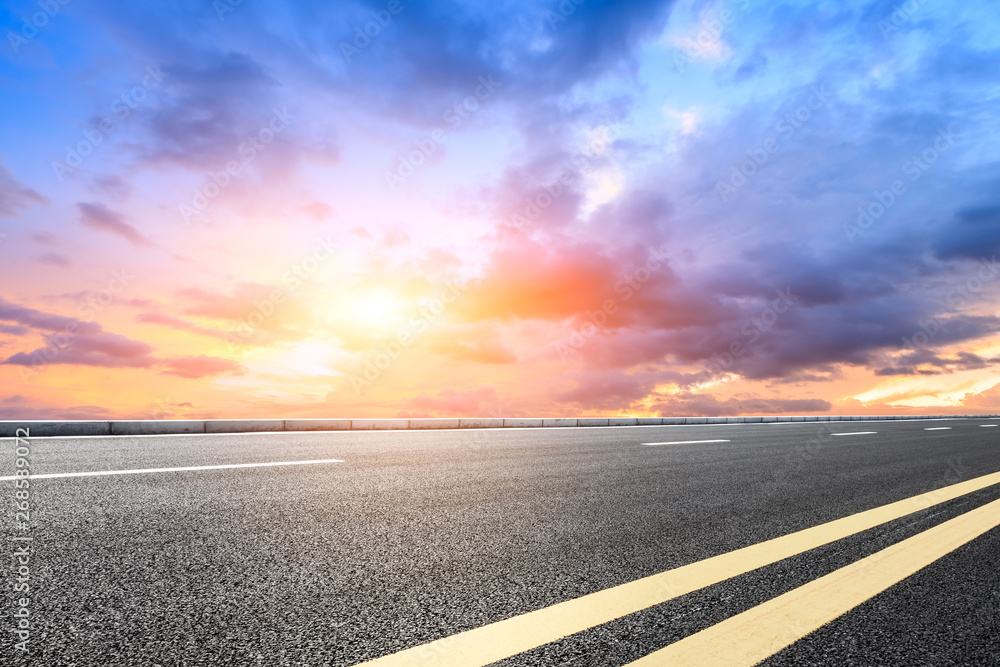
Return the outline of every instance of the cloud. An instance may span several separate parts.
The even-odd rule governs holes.
[[[944,358],[927,349],[923,349],[900,355],[891,360],[892,365],[879,368],[875,370],[875,376],[916,375],[923,375],[982,369],[1000,363],[1000,358],[987,359],[970,352],[960,351],[950,358]]]
[[[166,315],[161,313],[145,312],[137,315],[135,319],[140,322],[146,323],[163,325],[175,329],[185,331],[215,338],[227,339],[227,332],[220,329],[208,327],[204,327],[177,317]]]
[[[294,299],[287,288],[271,284],[244,282],[233,284],[229,293],[221,293],[198,288],[186,288],[176,291],[184,303],[180,309],[183,314],[229,322],[238,335],[242,344],[261,345],[280,341],[299,340],[307,336],[311,328],[317,326],[314,310],[300,300]],[[207,335],[215,335],[230,339],[224,331],[183,324],[179,319],[169,320],[160,317],[158,323],[168,325]]]
[[[427,295],[439,275],[460,274],[467,288],[399,366],[419,374],[425,411],[467,398],[438,392],[460,375],[478,386],[515,373],[525,379],[523,404],[618,411],[660,404],[680,411],[808,410],[811,382],[833,395],[862,376],[879,385],[889,376],[994,372],[995,360],[977,354],[1000,329],[995,304],[1000,286],[975,260],[1000,250],[1000,167],[994,155],[995,77],[1000,58],[986,2],[949,13],[923,4],[898,32],[885,36],[877,25],[896,9],[892,2],[778,3],[761,12],[732,6],[735,22],[707,46],[718,56],[676,73],[662,48],[677,31],[671,12],[689,10],[696,37],[718,3],[665,1],[501,3],[409,3],[358,53],[342,51],[378,7],[369,2],[301,0],[276,13],[268,4],[244,3],[221,22],[212,3],[138,6],[96,1],[74,31],[106,37],[80,52],[81,70],[100,74],[67,79],[59,110],[14,104],[9,110],[29,147],[51,145],[54,159],[93,122],[94,100],[112,101],[130,89],[146,63],[160,63],[166,77],[88,161],[82,185],[96,201],[69,209],[86,224],[67,225],[65,209],[44,221],[33,208],[47,200],[0,168],[0,215],[19,214],[51,230],[19,229],[40,245],[20,255],[29,274],[10,289],[78,290],[90,280],[90,262],[106,263],[100,231],[116,234],[138,248],[173,241],[162,259],[183,272],[150,265],[157,291],[135,301],[139,323],[170,327],[191,356],[170,360],[144,343],[78,320],[0,302],[4,356],[45,354],[33,335],[54,340],[68,323],[81,327],[79,340],[65,344],[63,363],[143,368],[182,377],[241,371],[234,363],[198,355],[214,342],[176,335],[179,330],[218,340],[252,318],[262,318],[255,344],[298,338],[327,339],[338,354],[374,348],[396,333],[388,325],[359,322],[345,305],[371,284],[391,293],[400,312]],[[266,314],[274,286],[261,282],[294,238],[317,225],[343,226],[372,256],[346,257],[344,277],[319,276],[296,300]],[[175,210],[240,155],[238,147],[286,103],[295,119],[215,201],[202,224],[180,235]],[[449,136],[406,192],[386,193],[378,171],[440,126]],[[485,80],[495,81],[495,91],[454,130],[444,115]],[[743,380],[756,391],[714,403],[690,390],[725,375],[720,395],[731,396]],[[208,256],[226,233],[254,229],[233,257]],[[666,258],[641,281],[639,272],[654,248]],[[954,146],[934,149],[942,129],[956,127]],[[859,209],[882,211],[858,230]],[[44,80],[44,67],[26,62],[31,80]],[[77,287],[49,287],[45,280],[75,280]],[[594,146],[593,136],[613,128],[611,140]],[[65,118],[63,126],[39,123],[37,118]],[[928,339],[919,350],[911,343],[921,331]],[[719,190],[740,175],[735,191]],[[904,188],[887,199],[896,179]]]
[[[16,325],[0,324],[0,333],[4,333],[15,336],[22,336],[32,331],[26,327]]]
[[[663,416],[729,415],[827,412],[833,405],[826,400],[809,398],[763,397],[753,394],[745,394],[722,400],[710,393],[696,393],[685,390],[667,394],[657,389],[660,385],[688,386],[692,376],[675,371],[637,372],[631,374],[616,370],[600,371],[574,372],[569,376],[577,382],[576,388],[556,394],[555,399],[560,403],[573,405],[574,409],[616,411],[625,410],[644,412],[651,409]]]
[[[116,174],[104,174],[93,178],[88,184],[89,189],[98,194],[103,196],[121,200],[125,199],[131,195],[132,190],[132,186],[123,176]]]
[[[659,379],[656,374],[644,373],[629,374],[622,371],[607,371],[601,372],[574,373],[572,377],[577,381],[577,387],[554,396],[559,403],[568,403],[583,409],[594,409],[613,410],[624,409],[652,393]]]
[[[4,364],[38,368],[53,364],[78,365],[111,368],[149,368],[157,362],[151,355],[153,348],[146,343],[133,340],[119,334],[102,331],[96,334],[67,336],[68,342],[62,343],[64,339],[58,336],[47,337],[48,345],[29,352],[19,352],[9,357],[0,363]]]
[[[261,117],[261,111],[270,109],[271,93],[280,85],[260,62],[250,55],[233,51],[222,53],[194,49],[185,56],[175,56],[164,67],[165,79],[164,88],[169,91],[160,105],[150,110],[145,123],[151,139],[138,148],[140,161],[157,163],[168,162],[194,169],[218,168],[236,156],[237,148],[248,135],[255,134],[267,121],[268,110]]]
[[[25,334],[33,330],[41,334],[46,342],[45,346],[31,351],[15,353],[3,360],[0,364],[27,367],[36,372],[50,365],[72,365],[109,368],[161,368],[163,373],[191,379],[227,374],[244,374],[245,368],[233,360],[204,355],[161,358],[154,355],[154,348],[147,343],[129,338],[123,335],[105,331],[99,324],[51,314],[17,305],[0,298],[0,320],[16,323],[9,332]]]
[[[13,322],[22,326],[49,332],[60,332],[76,328],[82,333],[89,334],[95,334],[102,331],[100,325],[92,322],[83,322],[75,318],[57,315],[19,305],[0,296],[0,320],[4,321]]]
[[[812,414],[828,412],[834,406],[828,401],[823,399],[791,398],[771,398],[749,395],[721,400],[711,395],[689,395],[676,397],[664,402],[657,403],[653,406],[661,416],[697,416],[793,414]]]
[[[434,338],[428,343],[427,348],[431,353],[457,361],[469,361],[487,364],[504,364],[516,362],[517,357],[504,342],[504,332],[487,325],[463,325],[459,326],[442,327],[435,331]]]
[[[16,180],[8,169],[0,162],[0,217],[13,217],[17,215],[19,210],[25,210],[36,204],[41,205],[49,205],[49,200],[33,189],[23,185]]]
[[[31,405],[21,403],[0,405],[0,419],[21,421],[30,420],[91,420],[112,419],[116,416],[104,407],[93,405],[60,406],[50,405],[39,405],[37,400]]]
[[[438,392],[432,395],[422,394],[413,398],[410,402],[413,407],[433,413],[454,416],[468,416],[478,414],[483,403],[494,401],[495,389],[490,386],[482,386],[475,389],[463,390],[457,390],[450,388]]]
[[[58,245],[59,241],[58,237],[50,231],[46,231],[41,231],[30,233],[30,238],[37,243],[48,246],[54,246]]]
[[[44,253],[44,254],[36,256],[36,260],[42,263],[65,268],[72,267],[74,263],[70,257],[57,253]]]
[[[371,111],[391,115],[414,125],[430,126],[440,123],[441,99],[460,99],[471,94],[480,76],[492,75],[500,83],[503,100],[534,108],[561,97],[576,85],[592,82],[612,73],[633,71],[638,67],[636,52],[643,42],[660,34],[673,3],[665,0],[612,2],[593,0],[582,4],[550,2],[539,5],[495,5],[487,11],[460,2],[410,3],[372,44],[346,62],[340,46],[353,40],[352,27],[370,20],[368,5],[358,2],[329,7],[312,5],[302,11],[298,21],[318,21],[342,27],[334,40],[311,42],[311,48],[328,52],[330,76],[338,90],[348,91]]]
[[[109,232],[124,238],[134,245],[142,247],[152,245],[149,239],[130,224],[126,222],[121,214],[111,210],[105,204],[80,202],[76,205],[80,213],[82,222],[86,226],[96,230]]]
[[[978,393],[970,392],[965,395],[961,402],[962,406],[969,408],[986,409],[991,409],[995,410],[1000,409],[1000,382],[987,389]]]
[[[935,245],[936,254],[943,259],[962,258],[978,260],[993,256],[1000,251],[1000,203],[984,207],[964,209],[957,213],[954,221],[943,230]]]
[[[607,299],[621,299],[626,289],[622,267],[629,261],[628,252],[613,253],[596,244],[568,241],[549,243],[522,238],[515,242],[502,242],[492,254],[483,277],[469,281],[464,297],[455,307],[456,311],[473,321],[489,319],[537,319],[557,321],[585,313],[600,306]],[[654,283],[673,279],[669,268],[663,267],[661,272],[653,276]]]
[[[312,203],[300,206],[300,211],[309,217],[313,222],[322,222],[331,218],[335,215],[334,209],[329,205],[320,201],[314,201]]]
[[[216,376],[221,374],[242,375],[247,371],[244,366],[232,360],[204,355],[195,356],[179,357],[164,361],[163,366],[167,369],[162,371],[163,374],[174,375],[184,378],[193,379]]]
[[[471,361],[489,364],[504,364],[516,362],[517,357],[499,341],[484,341],[466,342],[454,341],[436,341],[429,344],[428,348],[437,355],[460,361]]]
[[[268,300],[275,287],[266,284],[245,282],[233,284],[232,294],[223,294],[206,290],[202,288],[185,288],[178,291],[178,295],[188,303],[182,310],[186,314],[215,319],[232,320],[236,321],[245,319],[252,312],[257,312],[256,304]]]

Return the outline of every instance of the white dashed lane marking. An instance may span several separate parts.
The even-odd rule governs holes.
[[[730,442],[730,440],[722,439],[713,439],[709,440],[680,441],[666,442],[662,442],[642,443],[642,445],[647,446],[674,445],[692,444],[711,443],[715,443]]]
[[[39,474],[31,474],[29,479],[43,479],[81,477],[138,474],[172,472],[214,470],[242,468],[283,466],[331,463],[341,463],[345,461],[337,459],[328,459],[324,460],[313,460],[236,464],[163,468],[99,471],[59,473]],[[11,481],[19,479],[15,476],[0,477],[0,481]]]

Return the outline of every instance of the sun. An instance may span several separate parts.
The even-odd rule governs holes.
[[[395,293],[390,290],[381,288],[367,291],[351,298],[345,306],[345,314],[356,323],[376,327],[388,327],[394,324],[402,315],[403,307]]]

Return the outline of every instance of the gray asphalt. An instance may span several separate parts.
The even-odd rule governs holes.
[[[14,665],[350,665],[961,481],[1000,471],[1000,428],[979,428],[986,421],[958,420],[519,430],[270,434],[31,439],[34,474],[335,458],[345,463],[43,480],[33,480],[33,633],[28,656],[15,655]],[[993,530],[767,660],[764,665],[997,665],[1000,532]],[[992,487],[507,660],[502,665],[622,665],[1000,496]],[[13,440],[0,440],[0,476],[13,471]],[[644,447],[640,443],[728,438],[732,442]],[[13,500],[1,502],[4,534],[13,534]],[[831,433],[871,430],[877,435],[832,438]],[[12,636],[5,629],[5,655],[12,655]],[[3,482],[0,494],[13,495],[13,483]]]

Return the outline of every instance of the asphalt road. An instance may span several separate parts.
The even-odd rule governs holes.
[[[337,459],[343,462],[38,479],[31,481],[31,633],[27,655],[13,649],[12,616],[4,611],[4,663],[48,665],[353,665],[977,477],[1000,472],[1000,428],[982,427],[999,421],[949,420],[411,432],[363,432],[29,439],[33,475]],[[994,528],[765,660],[764,665],[1000,665],[1000,529]],[[997,484],[502,660],[498,665],[624,665],[999,498]],[[15,536],[14,482],[0,482],[3,533]],[[14,440],[0,440],[0,476],[14,474]],[[8,609],[15,609],[14,569],[7,569]],[[642,443],[727,440],[646,447]]]

